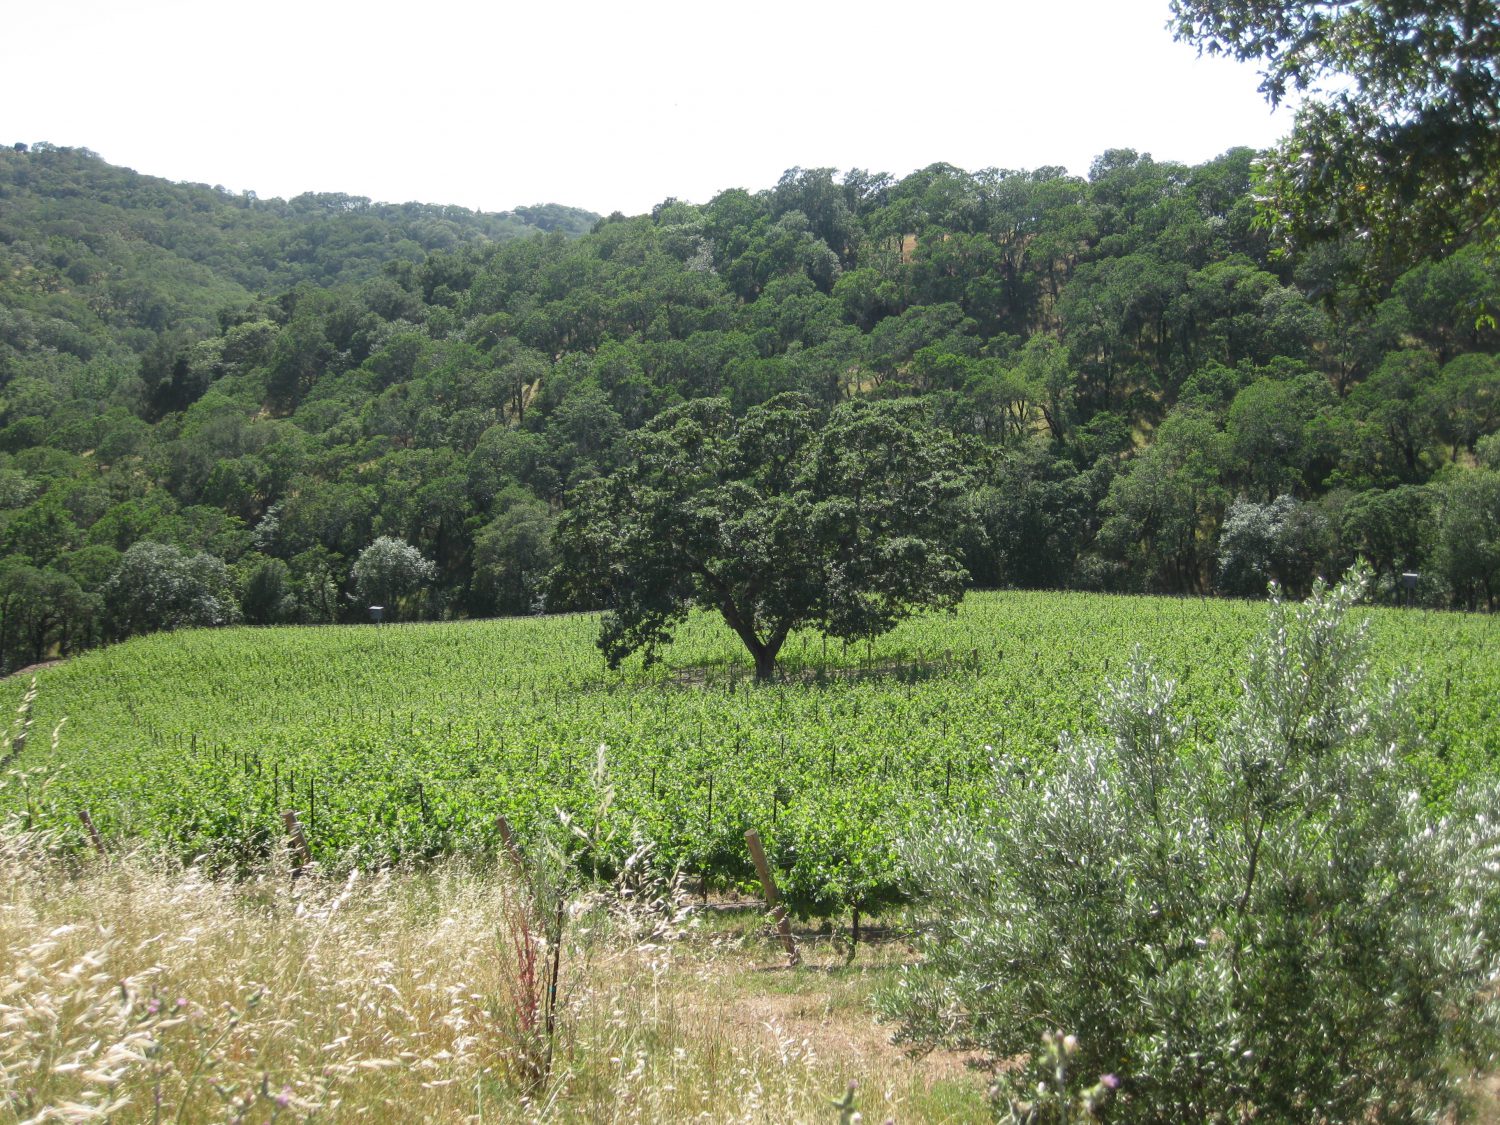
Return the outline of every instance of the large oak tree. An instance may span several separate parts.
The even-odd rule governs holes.
[[[1425,256],[1446,254],[1474,239],[1500,239],[1500,46],[1500,6],[1493,0],[1172,0],[1175,31],[1208,52],[1261,63],[1263,92],[1274,105],[1293,93],[1303,94],[1292,133],[1268,156],[1261,193],[1273,221],[1300,242],[1319,235],[1348,234],[1369,242],[1378,256],[1372,264],[1391,276]]]
[[[665,412],[632,437],[624,468],[577,489],[557,531],[553,604],[606,604],[599,644],[612,668],[637,650],[651,663],[694,604],[719,611],[753,656],[758,682],[775,675],[777,656],[792,629],[808,626],[845,640],[877,636],[920,607],[956,607],[967,575],[949,545],[956,529],[950,508],[965,488],[956,439],[927,425],[922,405],[913,401],[850,401],[825,416],[803,395],[783,394],[736,418],[722,399],[695,400]]]

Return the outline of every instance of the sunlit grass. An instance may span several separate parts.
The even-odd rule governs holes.
[[[455,860],[425,872],[292,880],[286,868],[270,867],[234,884],[139,856],[66,866],[29,839],[7,832],[0,847],[0,1121],[284,1121],[320,1119],[391,1121],[834,1121],[828,1098],[856,1079],[867,1120],[958,1121],[985,1120],[984,1080],[957,1067],[939,1069],[896,1053],[870,1015],[869,993],[905,948],[871,949],[851,968],[833,950],[812,949],[807,969],[790,974],[751,921],[717,932],[701,921],[646,936],[596,891],[576,898],[565,953],[557,1065],[546,1087],[529,1095],[504,1079],[510,1041],[496,1010],[508,990],[507,896],[516,889],[502,872]]]

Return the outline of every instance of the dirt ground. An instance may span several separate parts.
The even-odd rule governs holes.
[[[843,935],[806,927],[793,927],[803,962],[791,968],[772,927],[763,921],[755,904],[717,903],[707,915],[694,944],[729,951],[721,963],[732,966],[727,985],[732,1001],[722,1012],[741,1035],[788,1038],[813,1042],[824,1059],[840,1059],[852,1070],[875,1070],[912,1079],[929,1089],[941,1084],[968,1089],[981,1097],[992,1079],[989,1064],[981,1055],[945,1050],[913,1052],[892,1041],[897,1028],[876,1018],[875,994],[894,985],[902,966],[916,960],[911,934],[896,926],[870,928],[850,959]]]

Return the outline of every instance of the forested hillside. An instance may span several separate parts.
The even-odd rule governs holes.
[[[421,262],[430,252],[556,230],[575,236],[589,230],[597,215],[551,204],[496,215],[415,203],[395,205],[343,194],[306,194],[287,201],[197,184],[177,184],[109,165],[88,150],[18,144],[0,151],[0,304],[4,312],[0,376],[9,384],[26,375],[34,363],[45,371],[76,360],[110,385],[142,355],[159,364],[180,345],[219,332],[219,312],[246,307],[258,294],[278,295],[302,283],[323,286],[359,283],[376,275],[388,262]]]
[[[970,172],[938,164],[906,177],[795,168],[767,191],[726,190],[702,206],[667,200],[646,216],[611,215],[577,238],[582,214],[555,206],[494,215],[329,195],[270,201],[134,176],[81,151],[41,148],[0,154],[0,642],[7,666],[130,633],[188,623],[362,620],[370,600],[405,616],[524,614],[545,605],[553,526],[575,485],[618,467],[628,435],[673,403],[718,395],[736,412],[795,390],[825,409],[856,397],[917,397],[933,423],[967,439],[977,471],[960,528],[963,561],[975,584],[1254,595],[1273,577],[1297,592],[1364,555],[1389,598],[1403,570],[1422,573],[1415,597],[1432,606],[1493,609],[1500,598],[1500,276],[1476,247],[1385,273],[1350,239],[1277,254],[1255,225],[1249,149],[1192,168],[1117,149],[1100,156],[1085,179],[1054,169]]]

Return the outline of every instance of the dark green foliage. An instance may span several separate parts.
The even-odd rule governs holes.
[[[474,537],[474,604],[477,611],[510,614],[530,613],[538,609],[543,601],[546,579],[553,563],[552,536],[554,521],[546,506],[519,487],[512,487],[496,499],[492,507],[496,517]]]
[[[99,611],[99,598],[86,593],[74,576],[49,568],[39,568],[28,564],[23,557],[10,556],[0,562],[0,666],[11,672],[20,665],[42,662],[56,651],[66,653],[91,643]]]
[[[1177,33],[1208,52],[1261,63],[1263,92],[1274,105],[1291,94],[1304,94],[1292,133],[1272,154],[1265,171],[1266,211],[1298,241],[1347,233],[1372,242],[1389,278],[1431,254],[1448,253],[1477,236],[1491,240],[1500,235],[1500,87],[1500,7],[1488,0],[1373,0],[1335,5],[1312,0],[1172,0]]]
[[[1394,588],[1398,574],[1422,569],[1432,545],[1435,494],[1426,486],[1403,486],[1383,491],[1369,491],[1346,498],[1339,511],[1339,534],[1346,555],[1364,559],[1373,569],[1375,580]]]
[[[1098,538],[1104,556],[1122,561],[1136,580],[1199,593],[1208,586],[1213,537],[1229,499],[1223,484],[1228,453],[1225,437],[1208,416],[1187,408],[1174,411],[1161,426],[1152,445],[1135,462],[1130,472],[1115,478],[1101,508],[1104,518]]]
[[[608,606],[599,643],[612,667],[639,650],[649,665],[694,604],[716,609],[754,657],[758,680],[773,676],[778,654],[793,628],[811,627],[845,641],[876,637],[918,608],[956,606],[966,574],[950,552],[954,503],[965,486],[954,441],[926,425],[920,403],[852,401],[823,419],[808,398],[789,393],[754,408],[736,420],[721,400],[703,399],[665,412],[632,438],[624,468],[577,491],[558,527],[555,602],[589,604],[597,598]]]
[[[1260,505],[1291,495],[1307,514],[1284,579],[1298,588],[1369,553],[1388,596],[1393,567],[1424,567],[1427,604],[1487,605],[1454,553],[1438,556],[1430,484],[1472,470],[1482,443],[1500,424],[1491,309],[1497,291],[1479,249],[1424,262],[1372,294],[1349,280],[1365,272],[1370,250],[1350,240],[1275,258],[1252,224],[1252,152],[1238,148],[1195,168],[1112,149],[1081,179],[1055,169],[966,171],[939,163],[906,177],[794,169],[768,191],[728,190],[701,207],[670,200],[643,217],[611,216],[582,234],[559,209],[528,209],[547,232],[517,239],[517,219],[330,195],[272,202],[135,176],[82,151],[0,152],[0,556],[70,576],[96,606],[111,568],[79,553],[151,540],[224,559],[259,619],[273,610],[249,577],[268,558],[286,564],[291,599],[273,612],[311,621],[362,619],[350,572],[356,557],[381,535],[408,542],[438,569],[415,614],[532,612],[552,554],[547,531],[591,482],[629,468],[640,434],[662,411],[712,398],[735,420],[790,392],[824,415],[854,400],[920,401],[904,418],[969,442],[971,482],[943,534],[975,584],[1201,592],[1214,587],[1222,519],[1236,498]],[[98,640],[104,623],[95,613],[63,629],[69,646]]]
[[[297,601],[292,589],[290,568],[283,560],[265,557],[253,565],[247,572],[240,597],[240,603],[244,621],[253,625],[267,625],[287,623],[297,619]]]
[[[1437,532],[1436,564],[1451,589],[1472,609],[1486,608],[1493,612],[1500,604],[1500,470],[1480,469],[1475,471],[1454,474],[1445,481],[1440,493]]]

